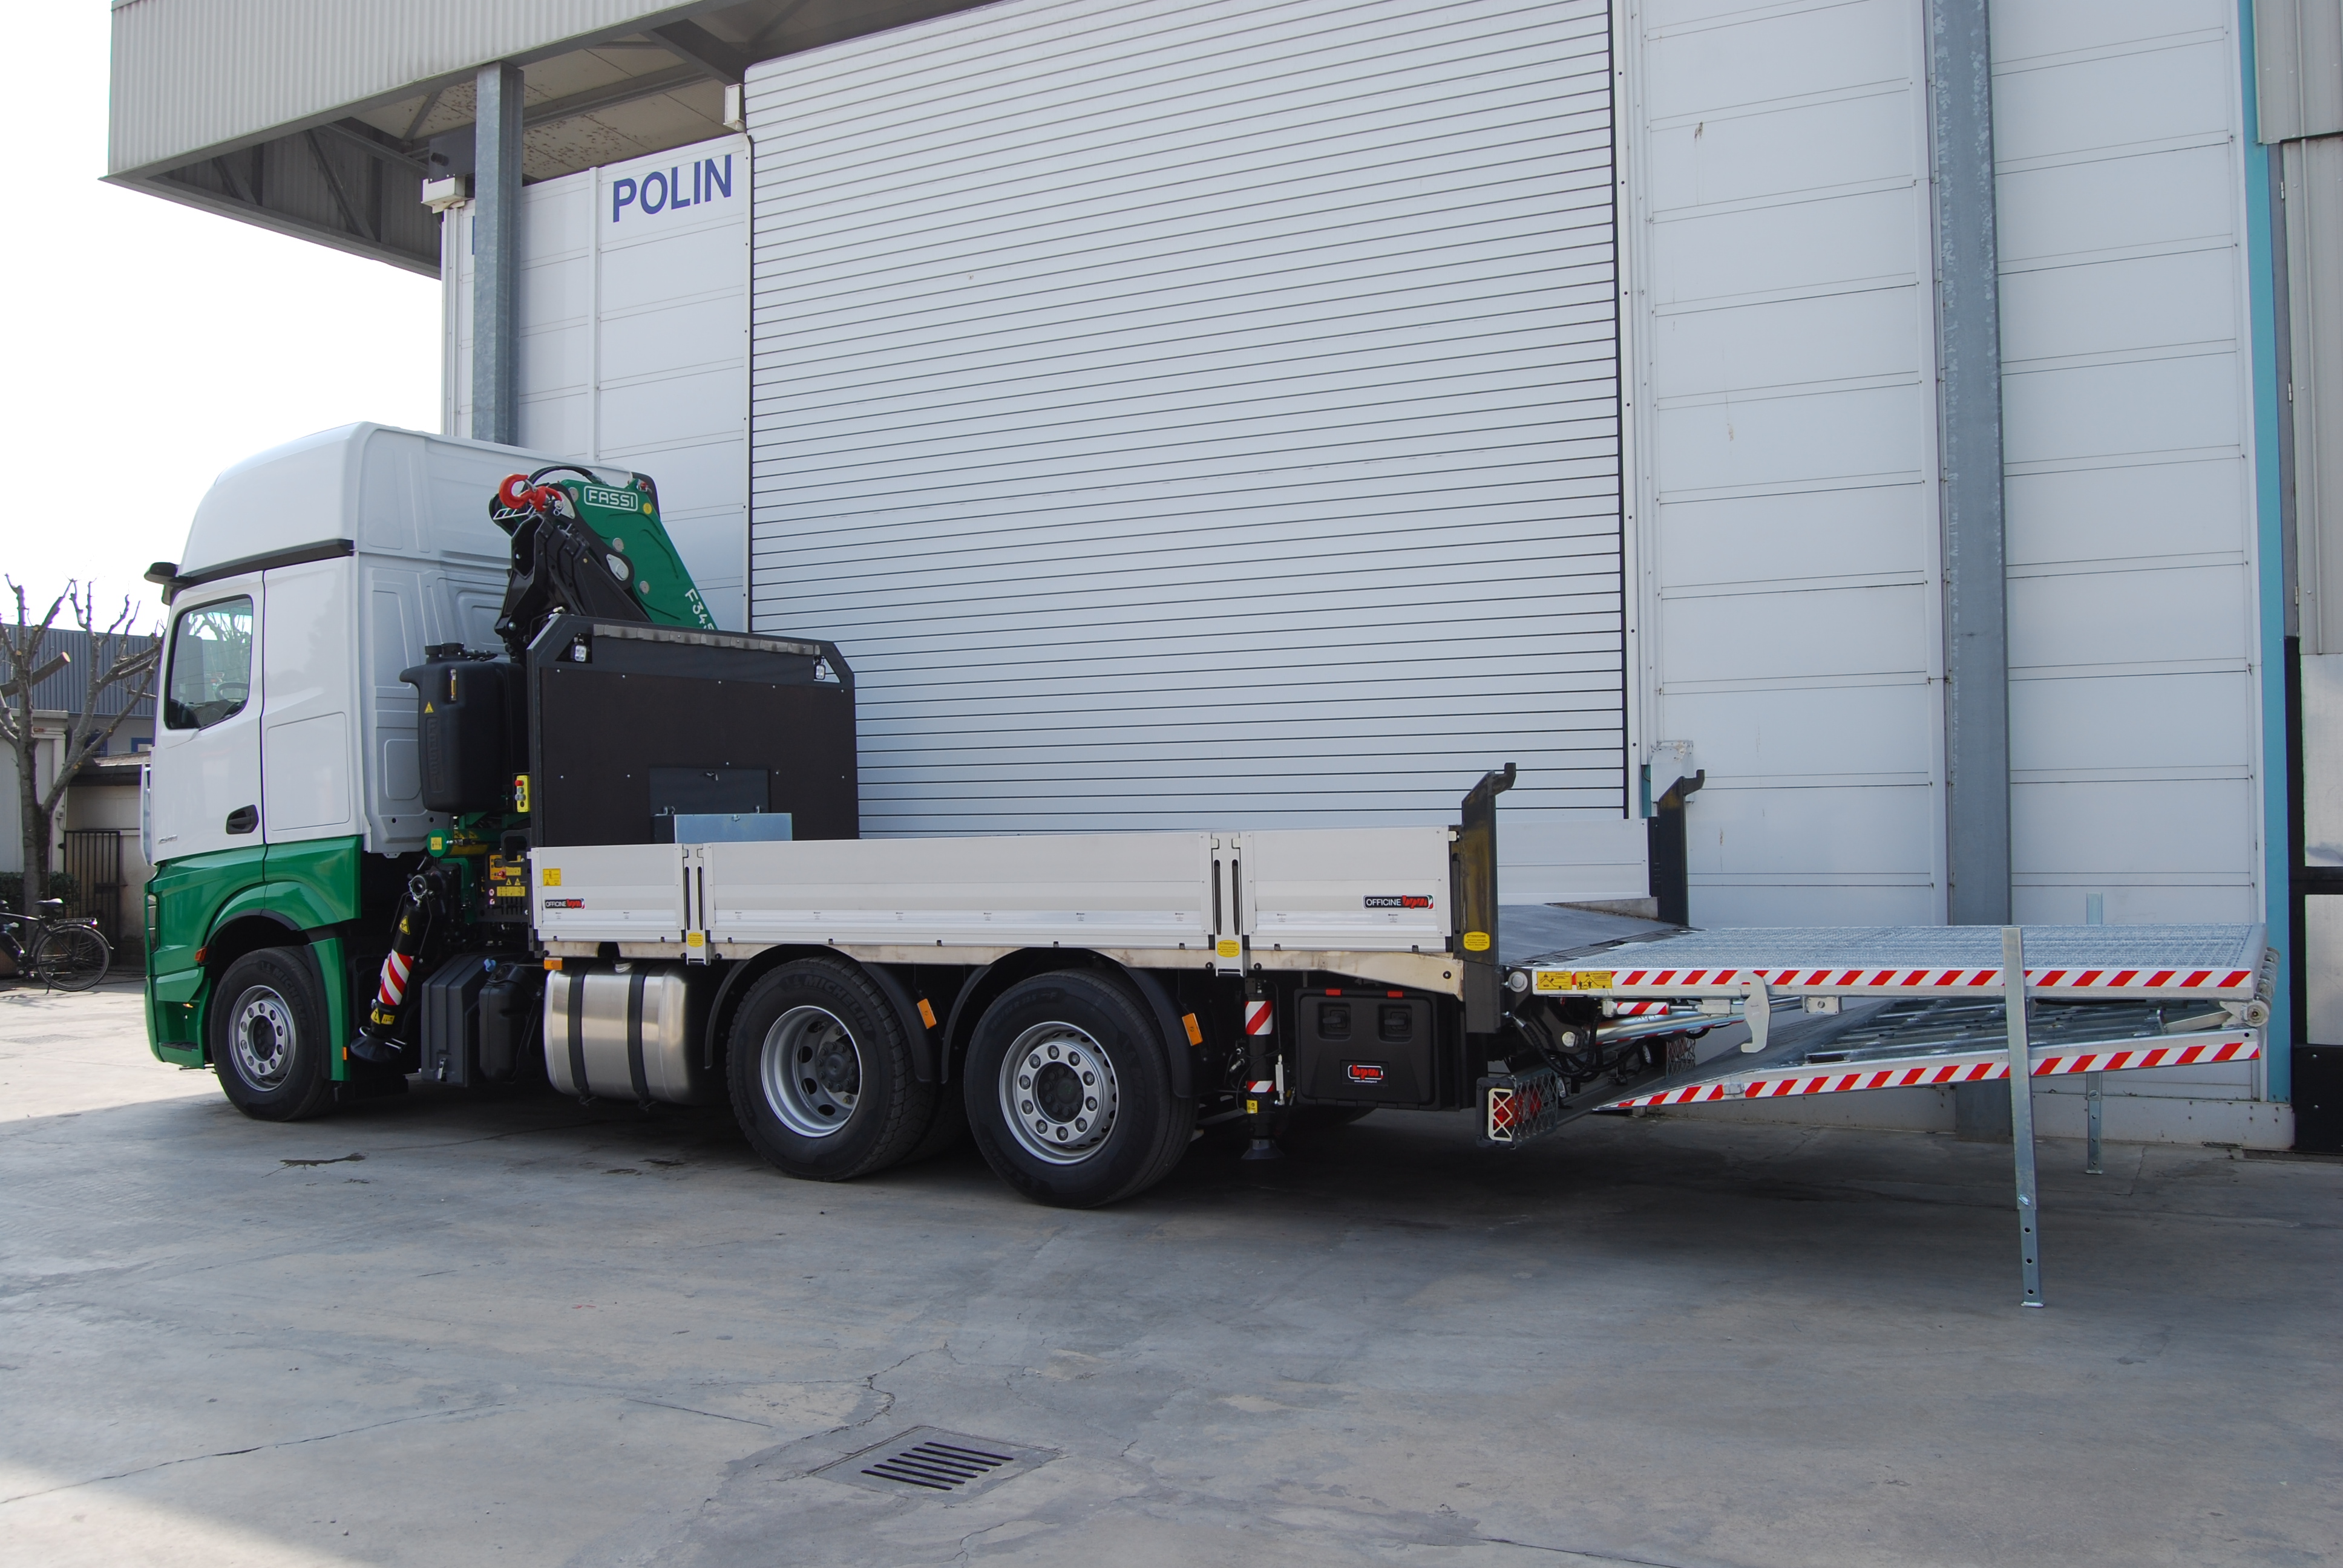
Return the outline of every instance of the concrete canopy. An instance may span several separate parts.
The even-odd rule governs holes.
[[[481,65],[509,61],[524,69],[524,179],[531,182],[705,139],[723,130],[725,90],[751,63],[966,7],[969,0],[739,0],[659,5],[634,0],[357,0],[326,7],[303,0],[115,0],[107,180],[430,276],[439,274],[438,219],[418,198],[424,178],[468,172],[475,74]]]

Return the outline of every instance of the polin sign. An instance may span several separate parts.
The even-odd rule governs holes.
[[[693,161],[689,180],[684,177],[679,166],[666,171],[653,171],[639,179],[621,176],[612,182],[612,223],[619,223],[629,206],[643,215],[682,209],[732,194],[733,155],[727,153],[719,162],[712,156]]]

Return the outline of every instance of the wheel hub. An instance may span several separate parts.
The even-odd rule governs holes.
[[[282,1083],[289,1069],[295,1035],[289,1010],[283,998],[267,987],[254,987],[238,999],[232,1024],[233,1048],[240,1075],[256,1089],[269,1090]]]
[[[862,1066],[858,1045],[842,1021],[823,1008],[809,1005],[789,1009],[769,1027],[761,1049],[759,1079],[769,1108],[786,1128],[801,1137],[820,1138],[835,1134],[850,1121],[859,1102]]]
[[[1051,1021],[1025,1030],[1004,1056],[1000,1082],[1001,1106],[1008,1126],[1025,1151],[1052,1164],[1075,1164],[1096,1154],[1111,1131],[1119,1106],[1119,1083],[1109,1059],[1091,1036],[1071,1024]]]

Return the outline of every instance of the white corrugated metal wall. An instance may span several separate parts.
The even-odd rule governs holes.
[[[2078,922],[2097,892],[2110,921],[2260,920],[2258,659],[2238,41],[2229,0],[2096,0],[2061,5],[1999,4],[1993,12],[2003,308],[2010,628],[2014,914],[2025,920]]]
[[[1924,8],[1913,0],[1823,0],[1808,5],[1645,0],[1631,5],[1632,327],[1640,344],[1644,734],[1691,740],[1709,779],[1688,811],[1693,920],[1706,924],[1943,919],[1941,636]],[[2081,923],[2095,893],[2109,921],[2259,920],[2258,694],[2237,41],[2227,0],[2076,0],[1994,7],[2009,573],[2014,912],[2025,921]],[[2251,1093],[2250,1068],[2126,1074],[2127,1101],[2111,1113],[2115,1135],[2273,1136],[2268,1109],[2208,1105]],[[1845,1117],[1908,1114],[1866,1096]]]
[[[1530,869],[1544,826],[1580,815],[1635,836],[1626,817],[1609,15],[1604,4],[1170,4],[1168,0],[1007,0],[1004,4],[775,61],[750,73],[746,114],[757,156],[752,563],[754,626],[837,638],[860,677],[865,831],[884,833],[1444,821],[1481,768],[1514,759],[1525,774],[1507,809],[1509,899],[1643,890],[1544,887]]]
[[[666,527],[720,626],[746,628],[749,147],[744,138],[727,137],[531,185],[524,189],[523,276],[518,292],[519,444],[534,450],[647,472],[658,484]],[[446,281],[445,430],[468,434],[470,410],[470,204],[452,211],[444,231],[443,276]]]
[[[1642,345],[1644,734],[1690,742],[1708,781],[1687,810],[1691,916],[1697,924],[1933,923],[1944,919],[1940,588],[1926,56],[1918,0],[1793,5],[1654,0],[1635,6],[1633,269]]]

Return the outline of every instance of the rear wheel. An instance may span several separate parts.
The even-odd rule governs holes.
[[[1035,976],[1011,987],[990,1005],[977,1026],[965,1065],[963,1092],[969,1122],[979,1149],[997,1174],[1026,1196],[1051,1205],[1091,1208],[1133,1195],[1164,1179],[1185,1151],[1194,1121],[1194,1102],[1172,1092],[1167,1049],[1142,1002],[1113,980],[1084,970]]]
[[[770,1163],[791,1176],[832,1181],[865,1175],[899,1162],[913,1151],[931,1123],[935,1089],[913,1077],[910,1044],[891,1009],[867,978],[849,966],[820,958],[786,963],[753,984],[734,1018],[729,1047],[729,1086],[737,1118],[752,1147]]]
[[[307,949],[272,948],[249,952],[230,964],[217,984],[207,1017],[211,1057],[226,1097],[245,1114],[263,1121],[287,1121],[313,1117],[331,1105],[333,1090],[323,990]]]
[[[101,934],[91,926],[65,925],[47,928],[33,953],[33,967],[52,987],[69,991],[84,991],[96,986],[108,971],[112,953]]]

